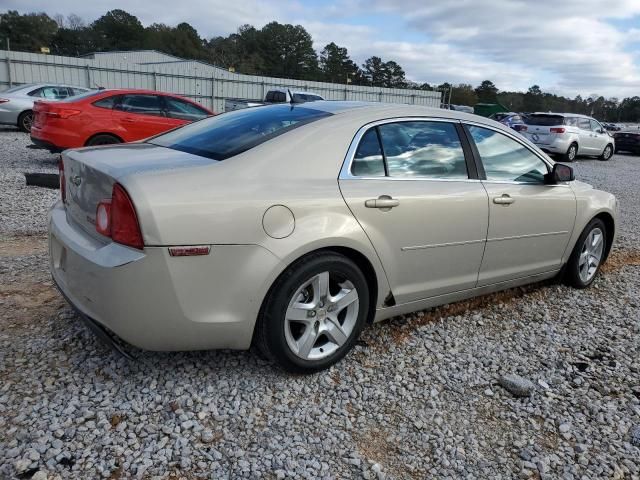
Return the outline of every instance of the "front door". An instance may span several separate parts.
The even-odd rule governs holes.
[[[548,164],[521,142],[512,137],[492,129],[469,125],[468,131],[480,157],[486,178],[483,182],[489,198],[489,224],[486,247],[479,276],[478,286],[486,285],[552,271],[560,268],[563,256],[573,230],[576,213],[576,198],[568,184],[548,185],[544,184],[544,176],[550,169]]]
[[[602,154],[607,144],[612,143],[611,138],[604,128],[600,123],[595,120],[591,119],[590,122],[593,139],[594,154]]]
[[[475,287],[485,243],[488,219],[487,195],[479,180],[470,179],[468,164],[472,162],[470,152],[463,150],[456,123],[439,121],[412,121],[387,122],[370,128],[362,135],[350,165],[340,178],[340,188],[347,204],[369,237],[381,260],[392,288],[395,300],[399,304]]]

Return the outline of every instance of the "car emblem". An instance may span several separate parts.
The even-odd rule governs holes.
[[[532,139],[535,143],[536,142],[539,140],[539,136],[536,134],[532,134]]]
[[[81,177],[78,175],[71,177],[71,182],[76,186],[80,186],[80,185],[82,181]]]

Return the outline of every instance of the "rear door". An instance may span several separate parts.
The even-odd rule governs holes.
[[[468,125],[467,130],[480,159],[484,185],[489,197],[489,222],[486,246],[479,275],[478,287],[552,271],[560,268],[563,255],[572,233],[576,214],[576,198],[568,184],[548,185],[544,184],[544,175],[550,171],[550,165],[515,136],[485,126]]]
[[[164,109],[164,105],[160,96],[151,94],[125,94],[120,97],[118,102],[114,106],[112,112],[112,118],[116,128],[126,142],[140,140],[152,136],[170,129],[175,126],[175,122],[167,117]]]
[[[350,149],[340,179],[340,189],[349,207],[369,237],[381,260],[390,282],[395,300],[399,304],[475,287],[485,243],[488,220],[487,195],[480,181],[476,179],[475,166],[464,137],[460,137],[460,124],[448,121],[411,119],[386,121],[360,129]]]

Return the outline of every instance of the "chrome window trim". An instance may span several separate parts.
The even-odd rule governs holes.
[[[459,119],[442,117],[407,116],[390,118],[373,121],[366,124],[359,128],[351,142],[341,169],[339,175],[339,180],[382,180],[405,181],[468,182],[480,182],[479,179],[462,178],[454,179],[414,176],[416,177],[404,177],[382,176],[372,177],[356,176],[351,173],[351,168],[357,149],[364,134],[370,129],[377,126],[392,123],[414,122],[418,121],[431,122],[451,123],[454,126],[461,123]],[[462,140],[460,141],[463,152]]]

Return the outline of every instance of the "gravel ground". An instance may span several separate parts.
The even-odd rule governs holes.
[[[616,194],[622,202],[620,243],[592,289],[580,291],[551,283],[516,289],[386,321],[368,329],[353,353],[332,369],[312,376],[292,376],[275,369],[250,352],[136,353],[137,361],[125,361],[102,346],[81,325],[50,284],[47,268],[44,213],[58,193],[23,185],[22,171],[55,171],[55,157],[26,149],[26,135],[2,130],[0,172],[0,478],[202,478],[295,478],[640,479],[640,382],[640,158],[618,155],[607,163],[586,159],[575,164],[577,177]],[[525,397],[516,396],[500,386],[508,375],[520,375]]]

